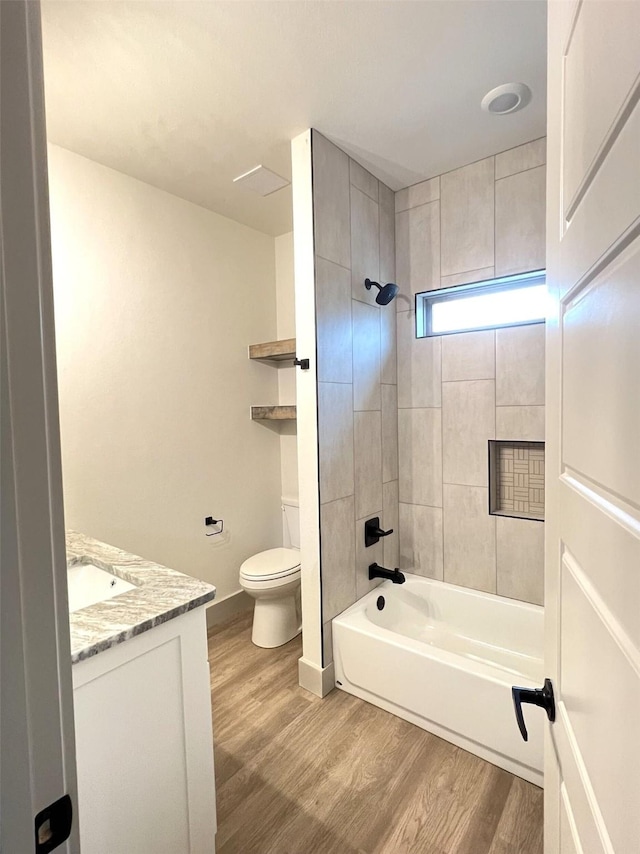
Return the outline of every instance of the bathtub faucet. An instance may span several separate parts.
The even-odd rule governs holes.
[[[380,578],[389,580],[396,584],[402,584],[406,581],[404,574],[397,568],[391,570],[378,565],[377,563],[374,563],[369,566],[369,579],[372,580],[376,578]]]

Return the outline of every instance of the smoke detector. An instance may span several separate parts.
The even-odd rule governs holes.
[[[522,109],[528,105],[531,99],[532,95],[530,88],[525,83],[507,83],[494,88],[485,95],[481,102],[481,108],[485,111],[497,115],[504,115],[516,112]]]
[[[233,183],[237,184],[262,196],[267,196],[277,191],[290,184],[290,181],[265,167],[260,164],[247,172],[233,179]]]

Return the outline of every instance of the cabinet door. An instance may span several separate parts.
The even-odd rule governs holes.
[[[83,854],[126,854],[213,854],[216,822],[210,685],[204,607],[160,625],[78,664],[73,667],[76,739],[78,751],[78,795],[80,811],[80,835]]]

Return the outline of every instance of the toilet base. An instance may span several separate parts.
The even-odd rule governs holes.
[[[301,630],[299,615],[296,606],[296,595],[290,595],[276,598],[260,598],[255,600],[252,636],[252,641],[256,646],[264,648],[275,648],[287,643],[299,634]]]

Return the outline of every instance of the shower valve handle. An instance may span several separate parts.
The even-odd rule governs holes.
[[[387,531],[381,530],[379,517],[374,517],[365,522],[365,548],[374,545],[382,538],[390,535],[394,532],[392,528]]]
[[[529,689],[516,686],[512,687],[512,695],[517,723],[524,741],[528,741],[528,734],[522,710],[522,703],[529,703],[543,708],[546,712],[549,721],[554,722],[556,717],[555,708],[555,702],[553,688],[551,680],[546,678],[542,689]]]

